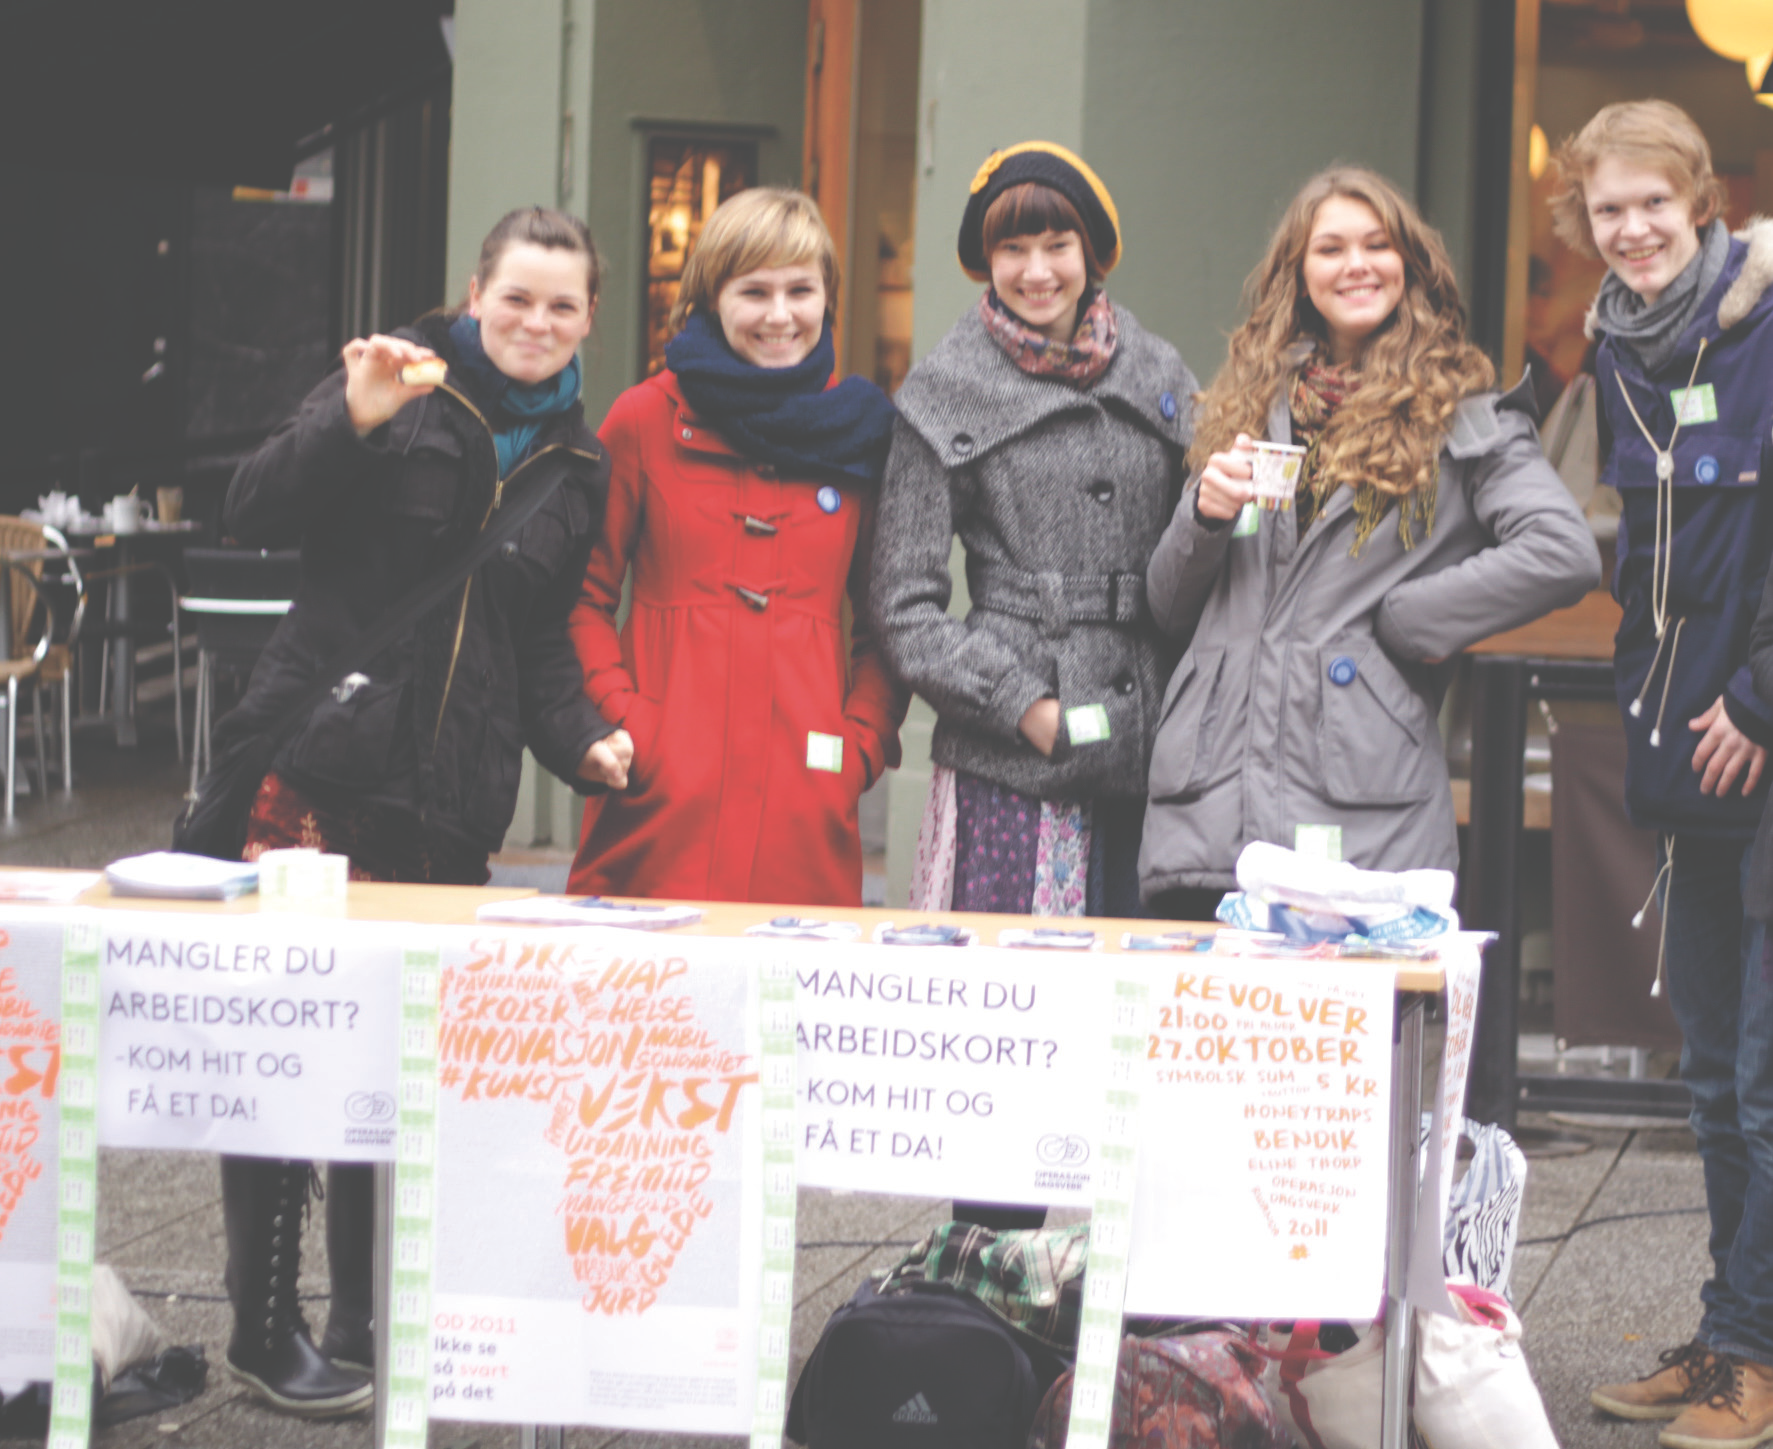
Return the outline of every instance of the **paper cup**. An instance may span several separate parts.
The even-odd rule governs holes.
[[[1253,455],[1252,474],[1256,497],[1263,506],[1270,509],[1290,507],[1297,490],[1306,450],[1302,447],[1265,442],[1255,442],[1249,445]]]
[[[323,914],[344,914],[350,862],[346,856],[299,848],[267,850],[259,858],[260,877],[259,902],[260,910]]]

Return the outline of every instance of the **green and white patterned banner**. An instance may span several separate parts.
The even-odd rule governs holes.
[[[1116,980],[1108,1085],[1098,1146],[1100,1166],[1092,1211],[1089,1253],[1067,1441],[1069,1449],[1105,1449],[1109,1442],[1132,1233],[1132,1217],[1138,1166],[1141,1097],[1148,1048],[1149,992],[1145,980]]]
[[[760,1078],[764,1192],[761,1303],[752,1449],[780,1449],[787,1403],[787,1379],[793,1298],[797,1196],[794,1131],[796,1112],[795,978],[787,961],[769,961],[760,966],[759,997],[761,1043]]]
[[[90,1437],[92,1405],[91,1298],[96,1233],[99,976],[101,932],[96,913],[82,910],[67,922],[63,939],[60,1072],[57,1090],[59,1136],[55,1361],[49,1449],[86,1449]]]
[[[430,1350],[437,1142],[437,1038],[441,951],[434,946],[404,952],[401,981],[400,1057],[393,1217],[393,1254],[385,1449],[425,1449],[430,1405]]]

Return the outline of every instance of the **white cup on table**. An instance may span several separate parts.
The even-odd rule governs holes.
[[[115,496],[104,508],[104,520],[107,527],[115,534],[130,534],[138,531],[150,511],[145,501],[132,494]]]

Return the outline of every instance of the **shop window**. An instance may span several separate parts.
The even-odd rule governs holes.
[[[647,137],[645,276],[641,366],[648,377],[665,367],[664,349],[672,334],[668,321],[678,296],[685,264],[707,218],[723,200],[757,183],[757,146],[754,140],[717,136],[694,137],[655,135]]]

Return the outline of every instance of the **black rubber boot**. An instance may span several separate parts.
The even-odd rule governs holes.
[[[330,1311],[318,1351],[338,1366],[374,1372],[373,1292],[374,1236],[374,1168],[368,1164],[328,1164],[326,1182],[326,1237],[331,1283]]]
[[[235,1313],[235,1326],[226,1357],[230,1371],[258,1398],[274,1408],[303,1417],[330,1418],[361,1412],[373,1403],[373,1384],[365,1374],[338,1367],[323,1357],[311,1340],[297,1297],[301,1234],[307,1201],[310,1167],[307,1163],[224,1156],[221,1161],[224,1216],[229,1254],[226,1282]]]

